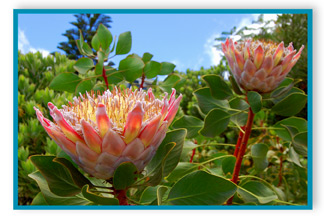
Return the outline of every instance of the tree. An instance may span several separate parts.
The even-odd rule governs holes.
[[[80,53],[76,44],[76,39],[77,41],[80,37],[80,29],[85,42],[90,43],[96,31],[100,24],[102,24],[108,28],[112,27],[108,24],[112,22],[112,21],[110,16],[107,16],[103,14],[75,14],[77,15],[73,15],[76,17],[77,21],[73,22],[70,23],[76,27],[68,30],[62,35],[68,38],[68,42],[61,42],[58,47],[60,49],[64,51],[69,59],[73,59],[76,60],[84,56]]]

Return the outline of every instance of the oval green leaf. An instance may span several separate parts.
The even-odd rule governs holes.
[[[226,99],[231,96],[232,96],[232,91],[226,82],[220,76],[216,75],[206,75],[202,77],[210,88],[211,94],[214,98],[218,100],[222,100]]]
[[[116,190],[123,190],[131,186],[136,180],[138,176],[138,171],[136,167],[133,163],[129,162],[123,162],[125,163],[121,163],[116,169],[114,173],[113,180],[113,185]]]
[[[272,107],[272,111],[279,115],[286,116],[291,116],[295,115],[301,111],[303,109],[307,102],[307,95],[300,93],[292,93],[276,104]]]
[[[213,138],[223,132],[227,127],[227,126],[229,123],[231,115],[228,113],[220,109],[216,109],[218,108],[211,110],[206,116],[204,122],[204,126],[199,132],[202,136]]]
[[[183,116],[175,121],[172,126],[175,129],[182,128],[187,129],[187,136],[186,136],[188,139],[196,137],[198,135],[198,131],[203,127],[204,123],[203,121],[198,118],[191,116],[183,115],[185,116]]]
[[[163,62],[161,63],[162,67],[161,65],[161,71],[160,69],[159,75],[167,75],[173,72],[173,71],[176,66],[174,64],[167,62]]]
[[[254,163],[253,164],[254,168],[258,171],[262,171],[267,167],[269,163],[267,157],[267,153],[269,149],[269,148],[266,144],[258,143],[256,144],[254,144],[251,148],[251,155]]]
[[[145,66],[143,61],[139,58],[133,57],[128,57],[120,61],[119,65],[119,69],[122,74],[128,82],[132,82],[134,81],[142,75],[144,66]]]
[[[262,106],[262,96],[258,93],[254,91],[249,91],[247,95],[248,101],[250,105],[253,112],[253,113],[257,113],[261,110]]]
[[[54,77],[54,78],[50,84],[49,87],[54,90],[61,91],[66,91],[72,93],[74,93],[77,86],[81,80],[81,78],[75,74],[73,73],[62,73]]]
[[[84,74],[89,70],[94,67],[94,64],[92,59],[88,58],[81,58],[75,63],[74,68],[75,70],[82,74]]]
[[[233,196],[236,191],[236,185],[232,182],[224,178],[218,176],[212,175],[204,171],[196,171],[187,175],[181,179],[172,187],[167,200],[170,204],[175,205],[221,205],[228,199]]]
[[[132,38],[130,30],[119,35],[118,40],[116,47],[116,55],[126,54],[130,52],[132,44]]]
[[[205,88],[201,88],[193,92],[194,95],[198,101],[198,105],[201,111],[205,114],[206,114],[214,108],[225,109],[229,108],[229,104],[227,100],[216,100],[216,99],[212,97],[210,89],[207,87],[203,87]]]

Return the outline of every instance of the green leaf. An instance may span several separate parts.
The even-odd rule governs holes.
[[[239,95],[243,95],[242,91],[241,90],[233,76],[230,76],[229,79],[232,85],[232,87],[235,93]]]
[[[80,77],[73,73],[62,73],[53,78],[49,86],[51,89],[59,91],[66,91],[72,93],[76,92],[75,91],[75,89],[81,80],[81,78]]]
[[[93,60],[89,58],[81,58],[79,59],[78,59],[74,66],[74,69],[79,72],[79,73],[84,74],[89,70],[94,67]]]
[[[160,71],[161,69],[161,64],[155,61],[147,61],[149,62],[145,62],[144,73],[146,77],[146,78],[150,79],[156,77]]]
[[[79,186],[81,189],[84,185],[88,184],[91,188],[93,186],[91,182],[86,178],[85,177],[70,161],[65,158],[54,158],[53,161],[54,162],[58,163],[62,165],[69,170],[70,173],[75,184]]]
[[[232,156],[230,157],[224,158],[222,161],[222,168],[224,175],[231,174],[233,173],[234,168],[236,161],[236,157]]]
[[[274,104],[278,103],[279,102],[285,98],[289,95],[293,93],[298,93],[305,94],[303,90],[299,89],[299,88],[294,87],[290,89],[288,89],[288,92],[284,92],[284,93],[279,95],[279,96],[274,98],[270,98]],[[282,88],[284,88],[283,86]]]
[[[240,112],[242,113],[235,114],[236,111],[231,111],[230,109],[229,113],[233,114],[232,115],[230,120],[236,124],[236,125],[243,126],[246,124],[248,115],[246,112],[248,108],[250,107],[248,103],[246,101],[239,98],[235,98],[229,101],[229,103],[230,107],[233,109],[245,111],[245,112]]]
[[[100,47],[100,43],[99,38],[97,32],[93,37],[91,41],[91,46],[97,51],[99,51]]]
[[[257,113],[261,110],[262,106],[262,96],[258,93],[254,91],[249,91],[247,95],[248,101],[250,105],[253,112],[253,113]]]
[[[147,166],[148,173],[151,173],[150,181],[150,185],[154,185],[158,184],[161,179],[166,176],[170,174],[175,168],[180,160],[182,150],[184,142],[186,135],[186,129],[175,129],[177,130],[169,131],[166,136],[160,145],[155,155],[151,161]]]
[[[251,148],[251,155],[253,159],[254,164],[253,162],[254,168],[258,171],[262,171],[267,167],[269,163],[267,157],[267,153],[269,149],[267,145],[266,144],[258,143],[259,144],[254,144]]]
[[[300,167],[303,167],[300,162],[300,160],[299,156],[296,152],[293,147],[290,146],[289,149],[289,157],[291,161]]]
[[[155,186],[158,184],[159,184],[163,177],[163,174],[167,157],[168,157],[171,152],[176,145],[176,143],[175,142],[171,142],[164,145],[161,144],[152,160],[148,165],[147,167],[148,173],[148,177],[146,183],[146,184],[151,186]]]
[[[307,132],[303,132],[296,134],[292,139],[292,145],[295,151],[299,154],[307,157]]]
[[[194,96],[196,97],[198,101],[198,105],[201,110],[204,114],[206,114],[214,108],[225,109],[229,108],[229,104],[227,100],[217,100],[212,97],[210,89],[207,87],[203,88],[201,88],[193,92]]]
[[[125,163],[121,163],[117,168],[114,173],[113,180],[113,185],[116,190],[123,190],[131,186],[136,180],[138,176],[138,171],[136,167],[133,163],[129,162],[123,162]]]
[[[172,126],[173,129],[183,128],[187,129],[187,136],[186,136],[188,139],[196,137],[198,135],[198,131],[203,127],[204,123],[203,121],[195,117],[185,115],[175,121]]]
[[[166,135],[160,146],[171,142],[175,142],[177,144],[176,145],[171,151],[168,155],[166,159],[165,164],[163,171],[163,176],[166,176],[170,174],[175,168],[179,162],[184,143],[185,138],[187,133],[186,130],[182,129],[174,129],[176,130],[172,130],[166,133]]]
[[[307,95],[300,93],[292,93],[282,100],[276,104],[272,107],[272,111],[279,115],[286,116],[291,116],[295,115],[301,111],[303,109],[307,102]]]
[[[45,178],[52,193],[53,193],[59,196],[72,196],[77,194],[81,192],[81,188],[75,183],[71,175],[71,174],[67,168],[61,164],[53,161],[53,160],[56,156],[43,156],[35,155],[30,157],[31,161],[35,165]]]
[[[132,39],[131,32],[129,31],[122,33],[119,35],[117,44],[116,49],[116,55],[126,54],[130,52],[132,44]]]
[[[121,72],[119,72],[115,69],[111,67],[107,66],[109,67],[105,67],[106,69],[106,73],[109,84],[117,84],[124,80],[124,78]]]
[[[101,75],[103,73],[103,69],[104,65],[103,66],[105,56],[104,52],[100,51],[97,52],[98,60],[98,61],[95,67],[95,74],[97,75]]]
[[[274,191],[266,185],[260,182],[256,181],[248,181],[248,182],[241,186],[238,190],[238,194],[241,196],[245,203],[252,203],[263,204],[268,203],[276,199],[278,199],[278,197]]]
[[[96,33],[98,37],[98,39],[101,45],[101,47],[104,51],[109,48],[110,44],[111,44],[113,39],[112,35],[108,29],[109,28],[107,28],[102,24],[100,24],[98,28],[97,33]]]
[[[150,204],[156,200],[157,198],[157,191],[160,186],[156,186],[152,187],[149,187],[145,188],[145,189],[142,193],[140,199],[140,201],[138,201],[142,204]]]
[[[179,75],[175,74],[172,74],[168,76],[163,82],[159,84],[159,87],[165,92],[171,93],[172,87],[174,87],[179,80],[181,79]]]
[[[210,88],[211,94],[215,99],[222,100],[226,99],[231,96],[232,96],[232,91],[225,81],[219,76],[217,75],[206,75],[202,77]]]
[[[217,108],[210,111],[205,118],[204,122],[204,126],[199,132],[202,136],[213,138],[223,132],[227,127],[227,126],[229,123],[231,115],[228,113],[220,109]]]
[[[83,42],[83,53],[88,56],[93,56],[93,52],[90,46],[85,42]]]
[[[167,75],[173,72],[173,71],[176,66],[174,64],[167,62],[162,62],[161,65],[162,65],[161,68],[161,72],[160,70],[159,75]]]
[[[283,86],[276,89],[271,93],[271,97],[274,98],[275,98],[285,95],[287,93],[293,88],[294,84],[292,81],[288,86]]]
[[[147,52],[145,54],[144,52],[142,59],[144,62],[145,63],[146,63],[152,59],[153,55]]]
[[[132,82],[136,80],[137,78],[141,77],[143,70],[144,66],[144,62],[140,59],[135,57],[128,57],[120,61],[119,65],[119,69],[122,73],[125,78],[128,82]]]
[[[32,205],[49,205],[46,201],[42,193],[43,192],[39,192],[34,198],[31,204]]]
[[[79,95],[79,93],[84,94],[87,90],[88,92],[91,91],[94,85],[94,82],[92,80],[88,79],[89,80],[84,80],[80,82],[77,86],[75,90],[75,95]]]
[[[273,127],[279,129],[273,129],[278,136],[283,139],[288,141],[292,141],[292,139],[289,133],[284,126],[290,126],[296,128],[298,132],[303,132],[307,131],[307,122],[305,119],[297,117],[290,117],[285,119],[284,119],[276,123]]]
[[[158,186],[157,193],[157,205],[162,205],[163,198],[167,191],[168,191],[168,187],[164,186]]]
[[[90,191],[89,190],[89,185],[84,185],[82,189],[82,195],[87,199],[91,201],[96,204],[103,205],[119,205],[119,203],[118,199],[114,198],[105,197],[94,193]]]
[[[40,172],[38,171],[35,172],[28,175],[31,178],[36,181],[41,191],[41,193],[43,197],[47,204],[45,205],[89,205],[90,203],[89,201],[83,198],[78,195],[76,196],[64,197],[56,195],[50,191],[47,182]]]
[[[236,190],[236,185],[232,182],[224,178],[218,176],[212,175],[204,171],[196,171],[187,175],[174,184],[174,186],[172,187],[167,201],[173,205],[221,205],[228,199],[233,196]]]
[[[198,168],[199,165],[187,162],[179,162],[178,166],[173,170],[167,178],[167,181],[170,182],[175,182],[187,174],[193,171]]]

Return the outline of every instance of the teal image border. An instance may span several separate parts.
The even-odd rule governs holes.
[[[13,107],[14,108],[13,117],[14,122],[13,127],[13,181],[13,209],[18,210],[119,210],[180,210],[313,210],[313,10],[311,9],[14,9],[13,12],[13,62],[13,90],[14,94]],[[270,206],[266,205],[256,206],[206,206],[70,206],[54,206],[38,206],[18,205],[18,14],[74,14],[76,13],[94,13],[117,14],[285,14],[308,14],[308,63],[308,100],[307,105],[308,111],[307,115],[308,125],[308,161],[307,170],[308,174],[307,205],[289,206],[285,205],[281,206]]]

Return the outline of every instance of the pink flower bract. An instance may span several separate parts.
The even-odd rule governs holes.
[[[132,162],[141,172],[154,155],[157,149],[165,137],[168,126],[170,125],[177,112],[182,96],[175,98],[175,92],[174,88],[169,99],[167,92],[162,100],[156,99],[150,88],[147,92],[140,90],[133,91],[129,89],[121,90],[116,88],[111,92],[108,90],[101,95],[92,93],[75,97],[73,103],[69,102],[69,106],[63,106],[59,109],[51,103],[47,103],[51,115],[55,123],[45,118],[39,110],[35,108],[37,117],[48,134],[72,159],[75,163],[79,165],[83,170],[91,175],[101,179],[108,179],[112,177],[115,169],[123,162]]]
[[[282,42],[278,45],[274,43],[270,42],[254,41],[249,39],[241,42],[235,42],[231,39],[226,39],[225,43],[222,43],[222,50],[229,64],[232,73],[236,81],[240,86],[242,88],[247,91],[256,91],[262,93],[268,93],[275,89],[284,79],[299,59],[304,46],[303,45],[297,53],[291,42],[288,47],[284,47],[284,43]]]

